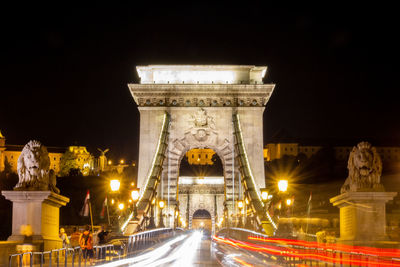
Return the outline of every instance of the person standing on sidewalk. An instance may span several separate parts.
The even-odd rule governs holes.
[[[93,250],[93,236],[90,232],[90,227],[88,224],[85,228],[85,230],[81,235],[79,239],[79,243],[82,250],[83,257],[85,261],[86,262],[89,257],[90,264],[93,265],[93,259],[94,255]]]

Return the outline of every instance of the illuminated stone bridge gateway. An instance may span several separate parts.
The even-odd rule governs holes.
[[[250,201],[249,208],[253,208],[255,213],[261,209],[260,188],[265,188],[263,154],[263,110],[274,89],[274,84],[263,84],[262,80],[268,67],[236,65],[151,65],[136,67],[141,80],[140,84],[129,84],[130,90],[140,112],[140,134],[138,186],[141,190],[141,197],[138,203],[139,213],[148,215],[156,210],[150,207],[155,199],[165,199],[166,205],[163,212],[170,215],[165,217],[165,226],[175,226],[178,220],[174,215],[178,209],[187,218],[192,218],[194,212],[200,209],[205,209],[211,214],[214,228],[215,217],[224,217],[229,222],[236,214],[236,201],[246,196]],[[195,148],[212,148],[222,161],[224,182],[221,202],[220,197],[210,207],[207,193],[201,198],[180,197],[182,203],[178,203],[179,168],[180,163],[186,152]],[[218,189],[214,195],[220,196]],[[242,187],[244,191],[239,194]]]

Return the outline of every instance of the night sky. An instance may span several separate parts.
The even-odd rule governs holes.
[[[365,3],[355,7],[335,1],[318,6],[287,6],[283,8],[273,7],[265,1],[247,1],[239,5],[232,2],[187,1],[184,5],[170,3],[159,5],[155,2],[139,5],[114,6],[97,4],[89,6],[66,4],[41,5],[36,2],[28,5],[3,6],[0,17],[1,41],[1,61],[0,130],[6,136],[8,144],[24,144],[34,138],[49,146],[85,145],[94,153],[97,147],[111,149],[109,156],[136,159],[138,151],[139,113],[127,87],[127,83],[138,83],[138,77],[135,69],[136,65],[159,64],[236,64],[269,66],[265,83],[276,83],[276,88],[264,112],[264,141],[270,140],[281,128],[300,140],[337,140],[338,145],[342,142],[368,140],[377,144],[400,145],[400,111],[398,96],[399,51],[397,9],[390,6],[369,6]]]

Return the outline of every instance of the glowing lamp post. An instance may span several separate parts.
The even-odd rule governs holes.
[[[242,211],[244,204],[242,200],[240,200],[238,201],[239,217],[239,221],[237,227],[239,228],[243,227],[242,216]]]
[[[267,189],[266,188],[262,188],[261,191],[261,196],[262,200],[264,203],[267,202],[269,194]]]
[[[110,181],[110,185],[111,189],[112,192],[116,192],[119,191],[120,185],[120,181],[116,179],[114,179]]]
[[[223,209],[224,215],[224,226],[228,228],[229,228],[229,218],[228,209],[226,204],[224,204],[224,211]]]
[[[139,194],[139,190],[138,188],[131,190],[131,196],[133,203],[133,216],[132,220],[136,221],[140,220],[137,217],[137,205],[136,205],[138,200],[139,200],[140,195]]]
[[[278,188],[280,192],[286,192],[288,188],[288,181],[286,180],[279,180],[278,183]]]
[[[163,220],[163,216],[162,211],[165,206],[165,201],[163,200],[159,200],[158,204],[160,209],[159,216],[159,226],[157,227],[162,228],[166,227],[165,226]]]
[[[268,219],[266,217],[267,210],[268,206],[267,208],[267,203],[269,199],[269,193],[267,189],[266,188],[262,188],[261,191],[261,198],[264,204],[264,211],[263,218],[264,220]]]
[[[117,218],[117,216],[116,212],[119,210],[121,213],[125,206],[122,202],[119,202],[120,200],[118,192],[119,192],[120,186],[120,181],[117,179],[113,179],[111,180],[110,181],[110,186],[111,192],[113,197],[111,201],[111,204],[114,204],[116,202],[118,203],[114,209],[113,216],[114,217],[111,222],[111,225],[114,225],[116,231],[119,231],[118,222],[116,222]],[[115,197],[115,201],[114,199]]]
[[[174,215],[174,225],[175,229],[177,227],[179,227],[179,216],[180,218],[179,211],[179,205],[176,205]]]
[[[154,206],[156,202],[156,198],[153,198],[151,202],[150,208],[150,212],[149,225],[148,224],[147,229],[152,229],[156,228],[156,226],[154,220]]]

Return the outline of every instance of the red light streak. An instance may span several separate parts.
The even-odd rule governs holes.
[[[369,257],[368,260],[362,260],[363,255],[341,255],[341,257],[337,256],[339,253],[332,251],[320,250],[322,246],[313,247],[317,249],[311,253],[305,248],[296,249],[285,247],[279,247],[255,244],[247,242],[217,237],[218,236],[213,236],[214,240],[233,246],[239,247],[248,250],[260,252],[266,252],[273,255],[288,257],[293,257],[303,259],[310,259],[334,263],[363,265],[368,266],[400,266],[400,263],[387,260]],[[306,241],[304,241],[277,239],[270,239],[277,243],[286,243],[283,241],[288,241],[297,245]],[[308,247],[309,247],[316,242],[306,242]],[[375,251],[374,248],[368,248],[367,251]],[[328,254],[335,255],[332,257],[328,256]],[[255,237],[250,239],[257,240]],[[361,247],[365,250],[366,247]],[[269,240],[264,242],[271,242]],[[346,247],[352,247],[351,245]]]
[[[241,258],[234,257],[233,259],[237,262],[247,267],[252,267],[254,266],[250,264],[240,259]]]
[[[308,247],[315,248],[315,247],[337,251],[340,251],[350,253],[359,253],[377,256],[384,257],[400,257],[400,249],[390,249],[369,247],[355,246],[339,244],[323,244],[315,242],[296,240],[287,239],[269,238],[268,239],[253,237],[249,236],[247,239],[260,241],[270,243],[279,243],[283,245],[292,245]]]

